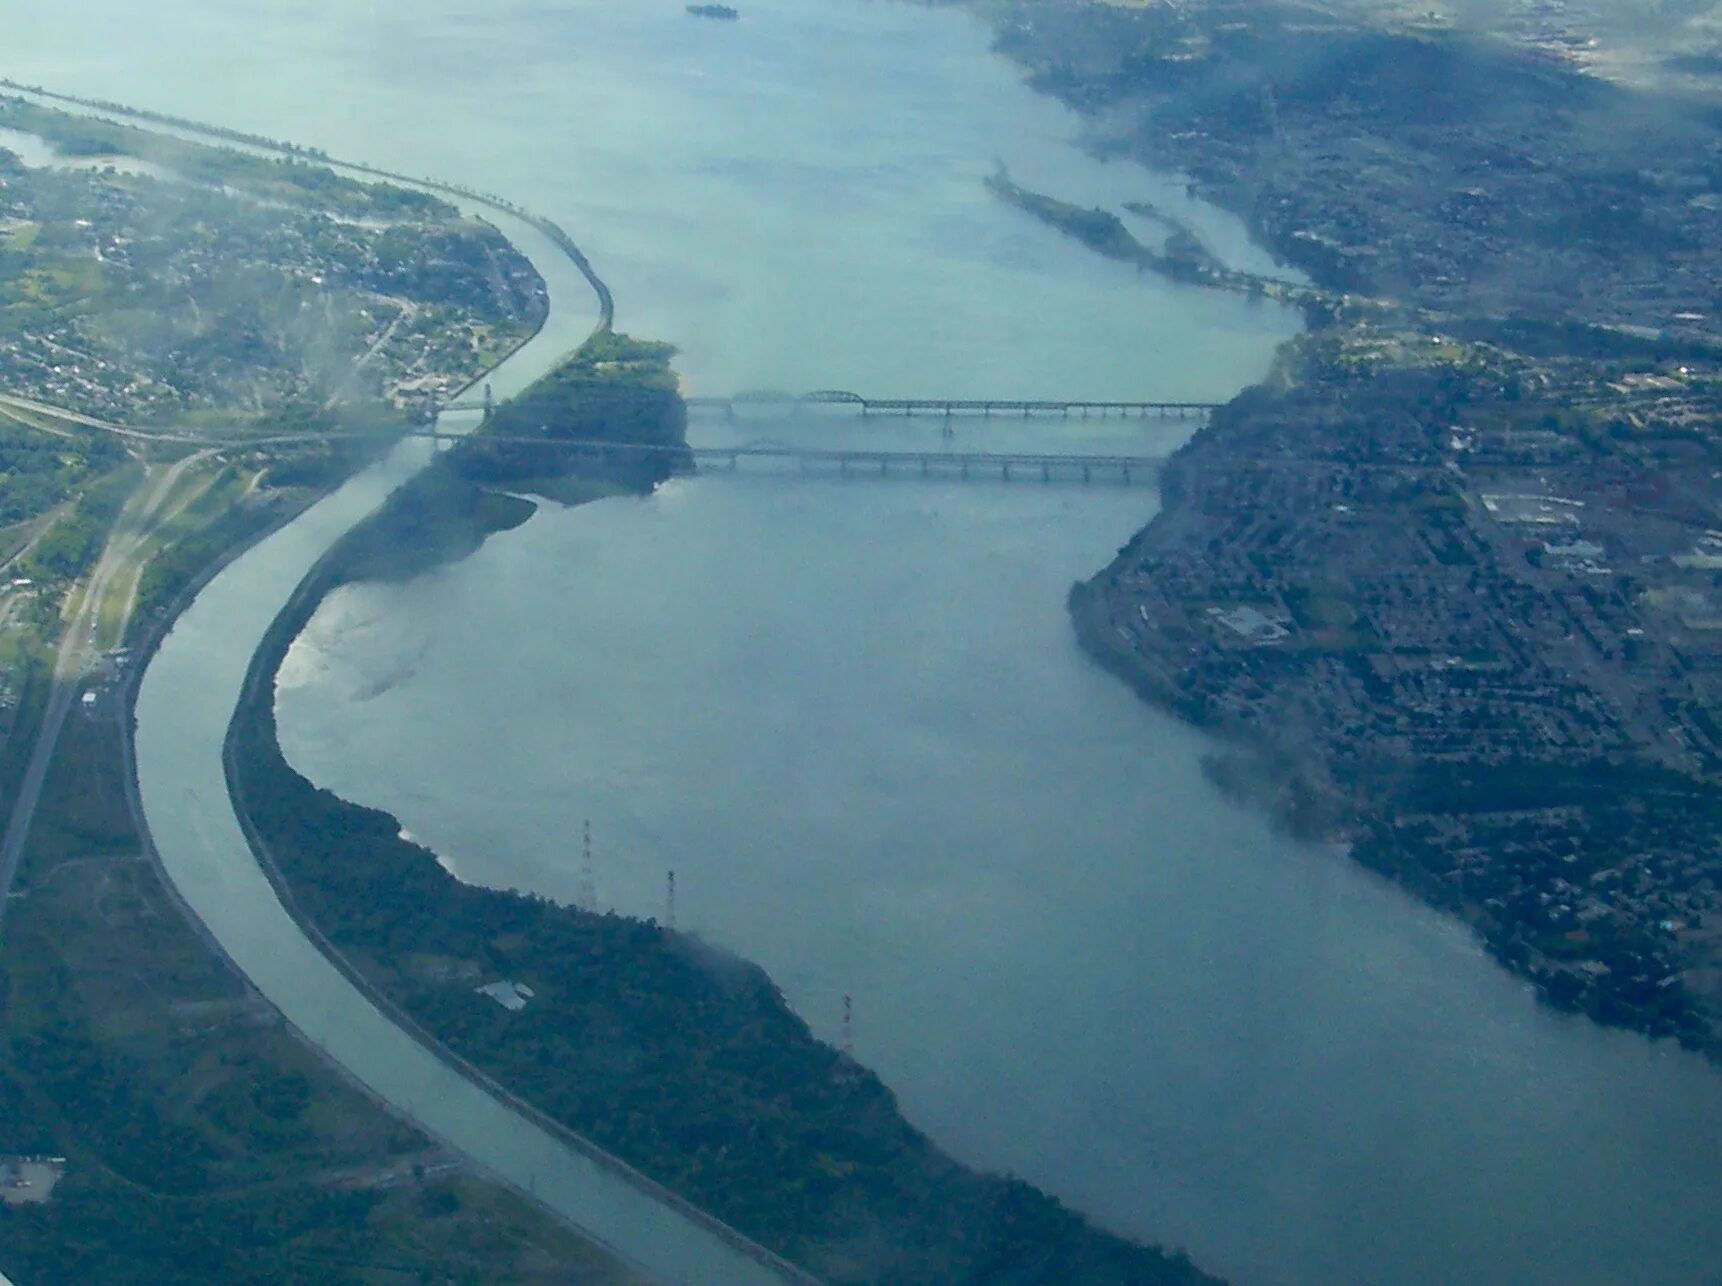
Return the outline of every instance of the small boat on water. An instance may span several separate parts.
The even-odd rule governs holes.
[[[687,13],[696,17],[732,21],[738,19],[740,15],[737,9],[729,5],[716,3],[701,3],[686,5]]]

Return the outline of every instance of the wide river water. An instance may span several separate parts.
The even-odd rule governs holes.
[[[666,871],[678,872],[679,922],[764,964],[817,1032],[835,1039],[843,994],[854,996],[856,1051],[898,1090],[907,1114],[962,1159],[1023,1174],[1119,1231],[1186,1246],[1203,1265],[1247,1281],[1706,1281],[1722,1262],[1722,1079],[1688,1056],[1542,1010],[1466,934],[1330,851],[1292,843],[1218,796],[1199,772],[1204,739],[1141,705],[1078,653],[1062,597],[1153,514],[1151,489],[743,475],[673,482],[653,498],[544,512],[465,562],[401,587],[349,589],[327,603],[285,668],[279,709],[289,757],[322,785],[392,811],[468,880],[574,895],[580,821],[593,820],[601,900],[629,914],[663,915]],[[1222,398],[1259,375],[1294,322],[1280,311],[1173,287],[1118,269],[994,202],[980,182],[998,156],[1027,184],[1109,207],[1144,196],[1181,209],[1234,261],[1262,263],[1231,219],[1185,204],[1178,182],[1083,157],[1069,116],[1025,90],[964,15],[872,0],[762,0],[729,25],[637,0],[250,4],[75,2],[10,19],[8,75],[324,146],[334,153],[498,191],[568,226],[616,291],[624,328],[677,342],[692,392],[847,387],[874,394]],[[938,445],[938,424],[763,413],[695,423],[695,440]],[[964,423],[958,446],[1150,452],[1175,444],[1188,422]]]

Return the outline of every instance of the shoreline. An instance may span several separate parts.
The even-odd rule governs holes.
[[[780,1060],[785,1073],[798,1068],[813,1075],[774,1078],[763,1072],[771,1109],[759,1118],[771,1133],[788,1117],[796,1137],[817,1133],[822,1161],[841,1171],[861,1166],[868,1188],[901,1186],[906,1197],[932,1172],[938,1186],[927,1197],[964,1222],[952,1226],[950,1247],[928,1245],[926,1254],[961,1256],[971,1250],[966,1238],[1000,1241],[1008,1262],[1043,1263],[1049,1275],[1024,1280],[1094,1280],[1097,1283],[1176,1283],[1216,1281],[1191,1263],[1186,1253],[1108,1230],[1043,1190],[957,1161],[902,1116],[889,1087],[865,1067],[812,1036],[759,965],[653,921],[581,911],[513,891],[466,883],[452,874],[432,850],[407,837],[398,818],[380,809],[359,806],[315,785],[285,761],[273,715],[274,678],[287,652],[326,595],[346,582],[341,564],[354,551],[343,540],[302,581],[247,666],[246,686],[223,745],[223,766],[253,853],[295,924],[365,998],[457,1072],[612,1169],[720,1229],[736,1244],[786,1280],[810,1282],[822,1279],[783,1258],[790,1253],[842,1261],[843,1221],[760,1233],[785,1244],[780,1254],[644,1174],[634,1164],[521,1094],[538,1094],[549,1086],[542,1063],[525,1069],[519,1081],[477,1067],[475,1060],[508,1063],[508,1057],[482,1036],[489,1024],[451,1026],[447,1041],[427,1028],[464,1001],[427,1002],[427,988],[383,961],[383,951],[450,951],[452,960],[464,960],[473,901],[489,907],[483,918],[522,944],[508,949],[512,963],[492,966],[531,980],[548,1015],[544,996],[567,990],[570,981],[538,953],[558,941],[552,933],[523,927],[555,920],[577,931],[582,922],[600,941],[615,941],[619,932],[640,944],[627,957],[622,977],[662,968],[661,961],[699,961],[706,972],[715,952],[732,959],[736,969],[757,981],[772,1027],[778,1029],[761,1035],[756,1019],[741,1015],[746,1037],[737,1042],[736,1019],[711,1009],[712,997],[664,991],[669,1009],[694,1012],[709,1045],[681,1046],[686,1061],[710,1070],[717,1085],[709,1101],[701,1093],[685,1099],[686,1112],[670,1112],[645,1135],[619,1123],[614,1147],[636,1148],[657,1138],[660,1124],[671,1138],[692,1119],[716,1129],[736,1090],[734,1061],[757,1065],[761,1053]],[[697,1174],[713,1161],[699,1153],[654,1157],[658,1164],[682,1171],[681,1183],[726,1183],[728,1191],[752,1191],[745,1180]],[[245,777],[267,784],[279,778],[291,786],[275,810],[261,822],[246,803]],[[785,1185],[796,1191],[804,1181],[799,1158],[785,1157],[781,1170],[761,1191],[768,1200]],[[283,810],[296,817],[331,819],[344,832],[375,837],[335,841],[329,854],[319,850],[318,837],[333,834],[328,820],[282,826]],[[576,1019],[608,1032],[616,1020],[600,982],[597,1002]],[[436,931],[422,943],[411,926],[414,906],[428,906],[437,917]],[[662,1048],[662,1040],[623,1040],[610,1053],[624,1060]],[[299,890],[332,906],[380,909],[343,914],[309,911],[299,899]],[[1024,1216],[990,1214],[976,1229],[974,1204],[1028,1208]],[[670,1102],[652,1075],[639,1087],[649,1101]],[[572,1096],[576,1104],[585,1093],[602,1103],[608,1090],[602,1078]],[[377,877],[366,876],[360,853],[377,855]],[[914,1150],[896,1160],[894,1150],[904,1146],[888,1142],[906,1134]],[[726,996],[739,985],[727,969],[719,986]],[[560,950],[585,958],[578,936]],[[391,902],[373,903],[372,893],[400,898],[400,913]],[[367,914],[380,918],[381,928],[366,933]],[[891,1159],[872,1159],[880,1147],[893,1146]],[[871,1280],[834,1269],[838,1280]],[[449,1041],[462,1041],[471,1055],[457,1051]],[[1059,1265],[1082,1265],[1066,1277]],[[280,857],[266,827],[281,840]],[[408,1007],[429,1010],[422,1021]],[[519,1094],[497,1080],[523,1086]],[[519,908],[520,923],[504,907]]]
[[[300,931],[365,999],[445,1065],[551,1135],[643,1193],[710,1231],[788,1282],[815,1283],[815,1279],[674,1192],[646,1176],[613,1153],[561,1123],[490,1076],[447,1045],[379,987],[323,931],[303,909],[266,839],[257,830],[237,766],[238,746],[248,712],[266,699],[272,712],[275,678],[283,658],[325,596],[345,582],[330,573],[345,551],[338,539],[284,604],[248,665],[244,689],[223,741],[222,762],[231,800],[252,852],[281,903]],[[409,1111],[404,1118],[417,1128],[438,1137]],[[626,1262],[634,1262],[617,1248],[602,1241],[598,1242]],[[537,1203],[537,1196],[503,1180],[498,1180]],[[274,741],[272,713],[268,717]]]
[[[1608,997],[1562,995],[1559,962],[1526,956],[1507,926],[1491,922],[1481,900],[1463,895],[1420,864],[1392,836],[1402,811],[1388,798],[1372,796],[1342,768],[1274,730],[1264,734],[1207,707],[1202,691],[1179,682],[1176,638],[1149,627],[1136,641],[1115,638],[1116,624],[1105,598],[1118,585],[1120,572],[1180,549],[1179,520],[1188,511],[1188,481],[1228,462],[1227,429],[1242,437],[1246,425],[1228,425],[1227,412],[1235,408],[1245,418],[1244,391],[1191,436],[1162,468],[1162,508],[1104,565],[1072,586],[1066,605],[1078,646],[1093,663],[1125,684],[1137,698],[1217,743],[1218,753],[1203,769],[1228,796],[1300,840],[1341,845],[1347,862],[1390,883],[1464,932],[1494,966],[1529,990],[1538,1006],[1568,1017],[1581,1018],[1600,1030],[1630,1033],[1650,1047],[1666,1048],[1664,1041],[1701,1058],[1710,1070],[1722,1070],[1722,1042],[1713,1030],[1653,1026],[1660,1015],[1631,1009],[1605,1010]],[[1325,328],[1313,328],[1306,334],[1319,339]]]
[[[1289,587],[1322,582],[1325,569],[1299,557],[1296,539],[1269,534],[1203,558],[1202,543],[1217,535],[1203,504],[1204,483],[1248,459],[1251,445],[1266,440],[1277,406],[1292,406],[1285,420],[1319,451],[1334,445],[1297,402],[1298,388],[1274,387],[1271,376],[1243,391],[1174,453],[1162,473],[1162,508],[1113,556],[1074,586],[1066,604],[1080,648],[1139,699],[1217,742],[1212,776],[1237,801],[1295,836],[1345,845],[1346,861],[1388,881],[1461,930],[1508,977],[1528,988],[1541,1008],[1700,1055],[1710,1068],[1722,1067],[1722,987],[1717,982],[1712,896],[1702,892],[1703,879],[1677,868],[1686,859],[1665,854],[1654,828],[1621,822],[1626,802],[1613,809],[1594,796],[1582,805],[1549,787],[1496,810],[1453,806],[1451,783],[1441,773],[1474,773],[1480,781],[1563,768],[1577,779],[1603,769],[1658,775],[1658,787],[1680,799],[1665,806],[1671,834],[1715,782],[1715,744],[1707,723],[1674,707],[1678,686],[1618,661],[1622,638],[1643,638],[1648,628],[1660,646],[1671,638],[1667,625],[1637,605],[1657,591],[1635,586],[1598,636],[1580,631],[1582,659],[1564,673],[1557,640],[1524,655],[1513,680],[1491,688],[1504,710],[1533,691],[1574,706],[1624,691],[1628,713],[1600,728],[1552,733],[1545,761],[1506,736],[1493,749],[1479,740],[1465,750],[1401,758],[1393,748],[1396,736],[1415,746],[1423,727],[1404,707],[1418,704],[1414,680],[1396,674],[1367,702],[1347,690],[1322,707],[1322,694],[1340,689],[1333,678],[1306,680],[1288,671],[1276,676],[1281,690],[1341,717],[1376,718],[1392,730],[1349,741],[1320,722],[1297,731],[1260,712],[1284,708],[1260,693],[1264,678],[1235,653],[1203,643],[1181,604],[1151,622],[1155,592],[1133,595],[1124,582],[1156,564],[1209,594],[1271,599]],[[1105,120],[1106,103],[1116,100],[1167,112],[1172,124],[1114,134],[1105,154],[1179,170],[1188,176],[1188,190],[1248,227],[1251,240],[1311,282],[1335,307],[1305,309],[1310,351],[1330,342],[1337,350],[1372,325],[1534,366],[1552,393],[1540,401],[1563,436],[1559,446],[1586,460],[1594,473],[1670,468],[1671,454],[1648,447],[1608,450],[1574,432],[1562,404],[1633,422],[1643,416],[1627,389],[1612,406],[1587,401],[1587,375],[1570,374],[1561,361],[1595,375],[1609,362],[1714,362],[1716,339],[1701,333],[1696,312],[1664,316],[1660,321],[1635,315],[1641,299],[1622,286],[1599,301],[1556,292],[1530,269],[1513,303],[1474,291],[1450,250],[1433,251],[1449,275],[1379,280],[1368,271],[1380,246],[1464,244],[1474,226],[1462,215],[1386,221],[1359,251],[1344,236],[1345,216],[1369,211],[1375,188],[1354,206],[1317,184],[1285,184],[1280,206],[1260,205],[1262,185],[1277,174],[1271,154],[1245,129],[1203,116],[1198,99],[1216,62],[1168,84],[1122,76],[1111,85],[1058,67],[1060,37],[992,24],[1001,52],[1023,71],[1030,85],[1061,102],[1097,131]],[[1467,494],[1545,469],[1562,494],[1598,498],[1559,450],[1532,460],[1533,452],[1492,443],[1496,455],[1461,471],[1457,452],[1448,457]],[[1574,876],[1584,923],[1568,923],[1558,876],[1534,870],[1537,859],[1576,863],[1580,876],[1605,881],[1614,862],[1654,864],[1655,880],[1638,897],[1614,896],[1616,885],[1585,902],[1593,886]],[[1132,263],[1135,251],[1116,245],[1115,220],[1034,193],[1018,193],[1028,209],[1101,254]],[[1409,358],[1383,358],[1379,385],[1366,371],[1367,355],[1352,369],[1361,392],[1354,403],[1390,423],[1395,417],[1417,419],[1418,402],[1406,402],[1387,381],[1418,365]],[[1536,616],[1559,611],[1566,589],[1519,577],[1519,588],[1537,594],[1537,610],[1491,614],[1512,621],[1508,638],[1539,637]],[[1472,398],[1459,423],[1512,423],[1511,397],[1494,398],[1485,377],[1455,376]],[[1467,697],[1454,686],[1428,698],[1428,721],[1467,735]],[[1524,839],[1517,858],[1504,820],[1514,807],[1527,815],[1580,808],[1576,822],[1550,822]],[[1342,420],[1351,406],[1336,367],[1307,377],[1311,403],[1326,398],[1330,420]],[[1619,557],[1615,542],[1631,546],[1640,531],[1610,529],[1607,571],[1622,580],[1655,557]],[[1283,516],[1312,545],[1332,537],[1324,508],[1287,511]],[[1499,544],[1477,535],[1489,557],[1481,565],[1505,581],[1520,567],[1504,536]],[[1407,656],[1423,641],[1414,611],[1382,609],[1387,627],[1402,626]],[[1651,718],[1631,708],[1660,696],[1668,731],[1651,735]],[[1390,94],[1380,108],[1384,139],[1400,144]],[[1439,571],[1401,562],[1409,579],[1440,586]],[[1670,508],[1644,501],[1634,522],[1668,519]],[[1667,843],[1667,854],[1692,854],[1709,846],[1692,838]],[[1325,138],[1308,111],[1295,138]],[[1135,611],[1113,617],[1107,599],[1137,608],[1146,627],[1137,631]],[[1447,790],[1418,798],[1410,785],[1427,779]],[[1181,652],[1203,646],[1207,675]],[[1275,66],[1272,51],[1248,50],[1262,68]],[[1335,224],[1324,224],[1316,211],[1336,208]],[[1487,590],[1488,610],[1509,601]],[[1385,522],[1379,507],[1359,522]],[[1254,405],[1240,401],[1254,389],[1263,395]],[[1667,751],[1666,739],[1678,739],[1680,750]]]

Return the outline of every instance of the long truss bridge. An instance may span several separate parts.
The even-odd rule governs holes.
[[[855,408],[864,418],[876,415],[992,418],[1006,416],[1023,418],[1046,417],[1203,417],[1220,405],[1214,402],[1163,400],[1055,400],[928,398],[874,398],[843,390],[820,390],[799,395],[771,392],[744,393],[731,396],[696,396],[685,399],[689,409],[718,409],[730,415],[749,407],[833,406]],[[484,399],[432,405],[431,411],[491,411],[494,404],[488,393]]]
[[[767,393],[742,394],[729,397],[694,397],[686,400],[690,408],[719,409],[733,415],[737,410],[751,406],[789,405],[854,407],[864,418],[876,415],[992,418],[997,416],[1080,418],[1098,417],[1199,416],[1209,413],[1219,404],[1197,401],[1147,400],[1037,400],[986,398],[874,398],[843,390],[820,390],[796,396]]]

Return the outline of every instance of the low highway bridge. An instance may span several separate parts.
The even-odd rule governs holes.
[[[198,437],[195,444],[215,450],[304,446],[320,443],[371,441],[383,444],[404,437],[429,440],[439,445],[498,446],[564,451],[594,463],[645,455],[673,456],[677,465],[708,466],[736,472],[749,463],[805,476],[823,472],[842,476],[996,478],[1006,481],[1022,480],[1138,483],[1156,479],[1166,457],[1157,455],[961,451],[946,449],[884,451],[849,447],[803,448],[774,442],[700,447],[628,443],[589,439],[440,432],[434,425],[409,430],[405,435],[346,432],[232,438]]]
[[[716,447],[683,447],[616,443],[593,440],[503,436],[468,437],[421,429],[410,435],[440,441],[562,449],[591,460],[644,455],[668,455],[695,465],[738,471],[747,463],[805,475],[821,472],[843,476],[997,478],[1004,480],[1149,482],[1155,480],[1165,457],[1156,456],[944,451],[881,451],[846,448],[804,449],[774,443]]]

